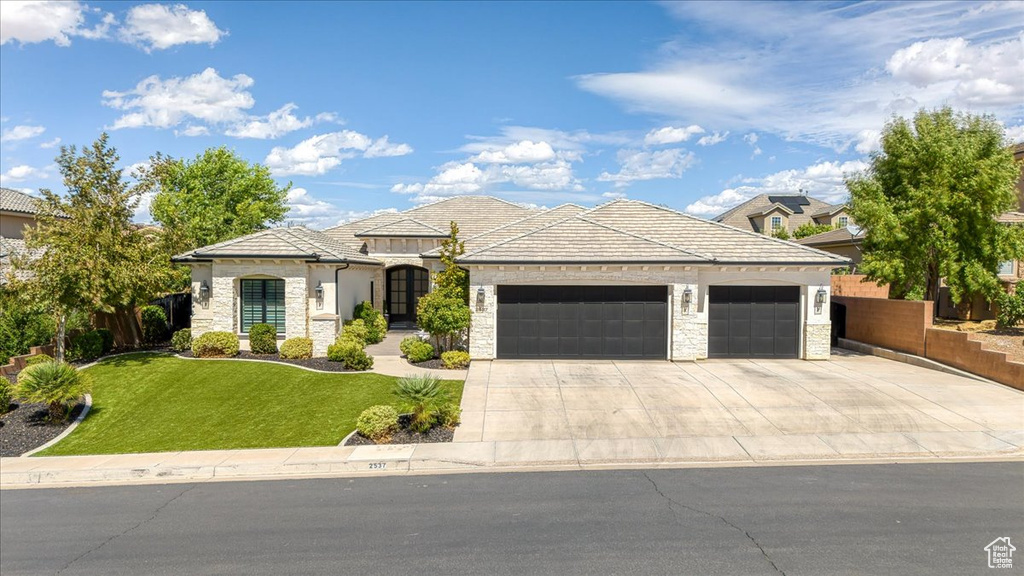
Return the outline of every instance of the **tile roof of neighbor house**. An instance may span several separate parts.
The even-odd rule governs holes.
[[[407,237],[428,238],[447,237],[449,233],[445,232],[438,228],[421,222],[411,218],[405,218],[403,219],[394,221],[366,229],[366,230],[356,233],[355,236],[362,237]]]
[[[374,264],[382,264],[379,260],[368,256],[328,236],[322,232],[299,226],[287,228],[274,228],[204,247],[185,253],[174,256],[171,260],[179,262],[200,261],[221,258],[296,259],[324,262],[344,262]]]
[[[445,231],[446,235],[450,228],[450,222],[455,219],[459,226],[460,236],[467,238],[475,236],[541,211],[540,209],[527,207],[489,196],[459,196],[412,208],[402,212],[387,212],[327,229],[324,233],[358,250],[364,242],[356,237],[358,233],[376,227],[406,219],[412,219],[420,223]]]
[[[996,220],[1001,223],[1020,224],[1024,224],[1024,212],[1010,211],[999,215]]]
[[[39,212],[38,205],[39,199],[20,191],[8,188],[0,188],[0,210],[5,211],[29,214],[36,214]]]
[[[667,208],[635,200],[616,200],[545,226],[466,253],[457,261],[467,263],[529,262],[578,263],[607,261],[616,262],[659,262],[734,264],[779,264],[840,266],[848,264],[850,260],[837,255],[696,217]]]
[[[464,246],[467,253],[489,246],[502,240],[509,239],[537,229],[560,220],[576,215],[588,209],[574,204],[568,203],[550,209],[535,213],[524,218],[464,240]],[[440,257],[440,248],[436,248],[423,254],[424,257]]]
[[[25,240],[0,237],[0,284],[6,283],[9,274],[13,268],[12,258],[22,254],[29,254],[32,259],[42,253],[42,249],[37,249],[30,252],[26,245]],[[16,278],[25,279],[29,277],[30,273],[25,271],[19,271],[15,273]]]
[[[864,230],[857,226],[846,226],[848,227],[838,228],[803,238],[794,240],[795,243],[808,246],[815,246],[830,245],[844,243],[858,243],[862,241],[865,236]]]
[[[807,204],[799,206],[799,211],[787,206],[794,213],[788,217],[790,226],[794,228],[813,221],[813,217],[829,211],[843,205],[833,205],[809,196],[797,195],[787,195],[761,194],[711,219],[743,229],[752,229],[752,225],[749,219],[750,215],[762,215],[777,203],[782,205],[793,204],[797,201],[807,200]]]

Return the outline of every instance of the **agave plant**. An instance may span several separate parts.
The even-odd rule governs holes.
[[[438,408],[448,400],[448,392],[440,385],[440,381],[437,377],[430,375],[414,375],[401,378],[397,381],[394,392],[397,397],[412,414],[411,429],[421,433],[428,431],[434,424]]]
[[[27,401],[48,404],[49,418],[53,423],[66,421],[72,408],[79,399],[91,390],[91,379],[73,366],[62,362],[48,361],[25,368],[18,376],[17,391],[19,396]]]

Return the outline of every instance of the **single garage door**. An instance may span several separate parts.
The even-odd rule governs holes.
[[[640,358],[663,359],[667,357],[668,333],[667,286],[521,286],[503,285],[497,287],[497,358]]]
[[[772,358],[796,358],[798,354],[800,311],[800,298],[799,287],[781,286],[710,286],[709,291],[709,357]]]

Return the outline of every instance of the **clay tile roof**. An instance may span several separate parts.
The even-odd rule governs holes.
[[[38,203],[39,199],[20,191],[8,188],[0,188],[0,210],[5,211],[29,214],[35,214],[39,213]]]

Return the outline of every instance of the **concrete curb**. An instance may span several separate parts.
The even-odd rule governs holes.
[[[840,348],[871,355],[924,368],[946,373],[1000,386],[1009,386],[960,369],[954,368],[927,358],[843,338],[838,338],[838,344]]]
[[[56,444],[72,433],[85,418],[88,414],[92,406],[92,398],[90,394],[84,395],[85,404],[83,410],[69,426],[61,434],[42,445],[20,455],[19,458],[25,458],[42,451]]]

